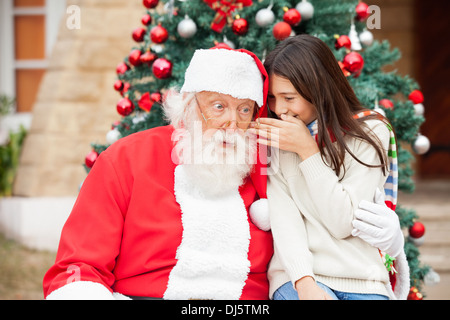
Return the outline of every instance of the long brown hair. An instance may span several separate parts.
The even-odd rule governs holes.
[[[375,135],[371,136],[364,131],[364,121],[371,118],[354,119],[354,115],[366,109],[362,107],[351,86],[345,77],[329,47],[322,40],[309,35],[303,34],[288,38],[280,43],[266,58],[264,65],[270,77],[274,74],[289,80],[301,96],[314,105],[318,115],[318,146],[323,159],[327,158],[339,178],[341,168],[343,164],[346,150],[356,161],[366,166],[382,168],[384,175],[388,169],[387,158],[380,141]],[[366,141],[374,147],[380,160],[380,165],[367,164],[360,161],[347,146],[344,139],[346,135]],[[336,144],[334,147],[331,135],[335,138]],[[386,119],[382,120],[387,123]]]

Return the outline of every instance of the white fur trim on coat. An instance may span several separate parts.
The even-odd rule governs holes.
[[[254,101],[261,107],[263,104],[263,77],[254,59],[247,53],[224,49],[197,49],[185,73],[185,82],[180,92],[193,92],[210,91],[230,95],[238,99],[250,99]]]
[[[52,292],[47,296],[46,300],[131,300],[131,299],[121,294],[117,293],[112,293],[103,285],[99,283],[88,281],[76,281],[65,285],[62,287],[57,289]]]
[[[260,229],[264,231],[269,231],[271,228],[270,220],[269,207],[268,201],[265,197],[254,202],[250,207],[249,211],[252,222]]]
[[[178,165],[175,170],[175,183],[174,187],[176,199],[180,205],[182,214],[183,236],[176,254],[177,263],[170,273],[167,289],[164,295],[164,299],[178,300],[193,299],[207,299],[230,300],[239,299],[251,268],[248,258],[248,252],[250,241],[250,232],[246,208],[238,190],[214,197],[206,197],[190,183],[184,169],[184,165]]]

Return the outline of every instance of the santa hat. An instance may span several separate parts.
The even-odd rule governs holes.
[[[256,102],[260,108],[264,105],[263,82],[263,76],[255,60],[259,60],[256,56],[252,56],[249,51],[225,49],[226,48],[216,49],[202,49],[196,50],[186,71],[184,84],[181,90],[182,93],[187,92],[198,92],[205,91],[216,92],[229,95],[238,99],[250,99]]]
[[[200,49],[196,50],[186,71],[184,84],[181,89],[181,93],[209,91],[226,94],[238,99],[250,99],[256,102],[260,109],[254,118],[267,117],[267,106],[266,106],[269,82],[269,77],[261,61],[254,53],[244,49],[239,49],[235,50],[227,47],[215,47],[210,49]],[[251,179],[259,197],[259,200],[255,201],[250,208],[250,215],[253,222],[256,226],[265,231],[270,230],[269,214],[266,191],[267,187],[267,150],[265,146],[262,147],[258,146],[258,156],[257,161],[251,174]]]

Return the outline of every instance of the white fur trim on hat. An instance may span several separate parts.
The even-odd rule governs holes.
[[[268,200],[265,197],[254,202],[250,207],[249,211],[252,222],[260,229],[264,231],[268,231],[271,229]]]
[[[200,49],[195,51],[194,55],[185,74],[185,82],[180,92],[195,92],[208,91],[226,94],[238,99],[250,99],[254,101],[261,107],[263,104],[263,77],[254,59],[247,53],[224,49]]]

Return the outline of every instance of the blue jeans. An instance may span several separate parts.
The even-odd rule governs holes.
[[[367,294],[355,293],[343,292],[331,289],[325,285],[317,281],[317,285],[326,292],[329,296],[335,300],[390,300],[387,296],[376,294]],[[273,300],[299,300],[298,293],[294,288],[291,282],[288,282],[276,290],[273,296]]]

